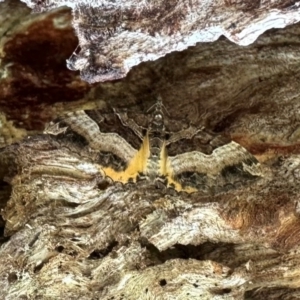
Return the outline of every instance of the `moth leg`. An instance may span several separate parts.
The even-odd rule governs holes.
[[[168,145],[172,143],[176,142],[182,139],[190,139],[194,137],[197,133],[202,131],[204,128],[205,127],[198,128],[190,125],[189,127],[178,132],[172,134],[168,140],[166,140],[166,145]]]
[[[114,109],[115,114],[117,115],[121,122],[123,126],[129,127],[142,141],[144,137],[143,132],[145,129],[141,126],[138,125],[133,119],[129,118],[126,112],[118,112]]]

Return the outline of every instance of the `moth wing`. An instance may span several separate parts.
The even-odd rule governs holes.
[[[229,186],[233,186],[239,183],[243,184],[250,180],[263,176],[261,166],[255,157],[245,149],[245,148],[233,141],[229,143],[217,148],[210,154],[205,154],[199,151],[193,151],[180,154],[172,157],[168,157],[168,181],[175,186],[175,189],[182,190],[189,192],[193,192],[199,190],[210,190],[219,191],[226,190]]]

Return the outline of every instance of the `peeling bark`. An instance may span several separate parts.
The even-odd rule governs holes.
[[[233,42],[244,46],[253,43],[259,35],[271,28],[281,28],[299,21],[299,3],[295,1],[262,1],[246,0],[242,1],[232,0],[209,0],[205,1],[197,0],[175,0],[138,1],[134,0],[128,1],[96,1],[82,0],[75,3],[63,0],[59,1],[26,1],[35,11],[41,11],[61,5],[70,5],[73,9],[73,24],[79,39],[80,51],[72,55],[68,62],[68,67],[73,70],[80,70],[82,78],[89,82],[95,82],[119,79],[125,77],[131,68],[144,61],[155,60],[171,52],[184,50],[191,46],[195,46],[199,42],[211,42],[223,35]]]

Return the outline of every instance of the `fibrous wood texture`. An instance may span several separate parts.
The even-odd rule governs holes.
[[[242,1],[206,2],[207,19],[203,18],[202,5],[195,20],[191,17],[189,29],[178,22],[178,28],[185,28],[178,37],[183,39],[188,32],[207,29],[206,22],[223,29],[228,38],[242,44],[253,44],[241,47],[223,37],[212,43],[200,43],[181,52],[172,53],[155,61],[146,62],[133,68],[125,79],[89,86],[79,80],[78,74],[67,71],[62,64],[78,43],[71,30],[71,11],[65,8],[30,16],[27,7],[15,1],[0,3],[0,9],[7,17],[0,43],[1,66],[0,103],[3,113],[0,117],[0,195],[2,236],[0,253],[1,295],[3,299],[290,299],[299,298],[299,168],[299,56],[300,28],[298,24],[265,32],[254,41],[259,34],[271,27],[279,27],[298,21],[299,11],[296,1]],[[179,172],[183,163],[179,156],[194,149],[211,157],[212,153],[220,153],[221,163],[234,154],[224,144],[240,144],[252,160],[260,163],[255,178],[246,181],[247,164],[240,164],[246,169],[217,169],[220,174],[234,176],[233,184],[219,189],[205,189],[197,185],[197,192],[187,193],[145,179],[125,184],[108,178],[103,170],[109,164],[122,169],[143,143],[132,121],[147,129],[151,123],[151,108],[159,95],[163,100],[166,131],[180,132],[189,128],[199,128],[195,138],[185,138],[183,143],[171,143],[168,150],[173,159],[175,171]],[[90,20],[93,13],[97,16],[92,24],[77,23],[76,31],[82,48],[73,61],[85,60],[80,75],[91,81],[108,79],[113,74],[125,75],[131,67],[124,68],[125,59],[146,48],[142,43],[140,48],[129,47],[124,39],[125,56],[119,56],[115,74],[108,67],[103,74],[100,54],[110,61],[117,53],[104,47],[117,47],[122,31],[113,31],[99,43],[100,22],[111,22],[112,10],[121,6],[128,35],[139,31],[154,39],[160,36],[164,44],[156,50],[154,59],[174,50],[180,43],[168,38],[176,33],[164,31],[166,11],[177,12],[172,5],[157,11],[157,35],[151,35],[143,12],[168,1],[143,1],[133,13],[133,20],[125,21],[134,1],[116,2],[114,9],[107,0],[98,9],[95,0],[91,7],[73,6],[74,21]],[[86,129],[91,119],[96,120],[96,129],[106,134],[117,133],[119,146],[112,142],[101,143],[100,134]],[[45,1],[30,5],[37,9],[58,4]],[[194,8],[197,1],[177,1],[176,5]],[[255,30],[257,24],[265,21],[263,29]],[[180,20],[186,22],[189,12],[185,12]],[[40,51],[46,51],[43,56],[34,55]],[[134,148],[124,147],[126,141]],[[42,130],[52,118],[52,123]],[[236,28],[228,28],[234,22]],[[219,178],[214,185],[220,186]]]
[[[68,67],[75,70],[80,70],[83,79],[92,82],[111,80],[122,78],[128,73],[131,68],[144,61],[155,60],[173,51],[181,51],[190,46],[194,46],[198,42],[211,42],[223,35],[232,41],[241,45],[249,45],[263,32],[271,28],[281,28],[300,20],[298,1],[269,1],[205,0],[152,0],[136,1],[138,0],[122,1],[82,0],[75,3],[71,1],[59,0],[61,1],[24,1],[37,11],[39,11],[67,4],[73,8],[73,24],[79,39],[81,50],[73,54],[68,61]]]

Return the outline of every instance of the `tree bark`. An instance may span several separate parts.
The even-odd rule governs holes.
[[[67,7],[31,16],[26,5],[13,1],[0,3],[0,11],[8,16],[0,39],[1,51],[0,105],[3,113],[0,117],[0,204],[1,208],[0,299],[244,299],[294,299],[299,297],[299,245],[300,232],[299,209],[300,181],[299,138],[299,58],[300,26],[295,24],[283,29],[273,29],[266,32],[250,45],[241,47],[222,37],[211,43],[199,43],[181,52],[174,52],[154,61],[145,62],[129,70],[122,69],[125,62],[120,57],[117,66],[124,79],[91,84],[79,80],[79,73],[69,71],[62,65],[78,44],[71,27],[71,12]],[[273,8],[267,4],[242,10],[248,2],[226,1],[216,8],[216,16],[227,16],[230,10],[234,11],[232,18],[245,19],[235,30],[251,27],[251,16],[258,16],[254,23],[268,16]],[[139,150],[153,147],[153,118],[162,115],[164,125],[156,129],[169,152],[159,161],[166,160],[166,172],[156,169],[155,180],[150,180],[149,161],[154,161]],[[276,13],[289,17],[299,11],[298,4],[282,0]],[[132,157],[145,166],[137,171],[134,178],[126,176]],[[89,63],[99,54],[90,41],[84,46],[92,49]],[[83,8],[73,11],[76,20],[84,20]],[[159,57],[172,51],[166,46],[155,54]],[[160,96],[164,105],[160,112],[155,111]],[[46,52],[44,56],[35,56],[33,49]],[[193,158],[197,169],[185,163]],[[124,182],[116,174],[124,172]],[[178,175],[172,178],[169,167]],[[184,189],[193,183],[195,190]],[[134,55],[131,48],[125,55]],[[155,144],[161,151],[164,146]],[[180,173],[184,167],[189,171]],[[148,138],[150,146],[145,146]],[[43,35],[37,33],[43,29]]]

